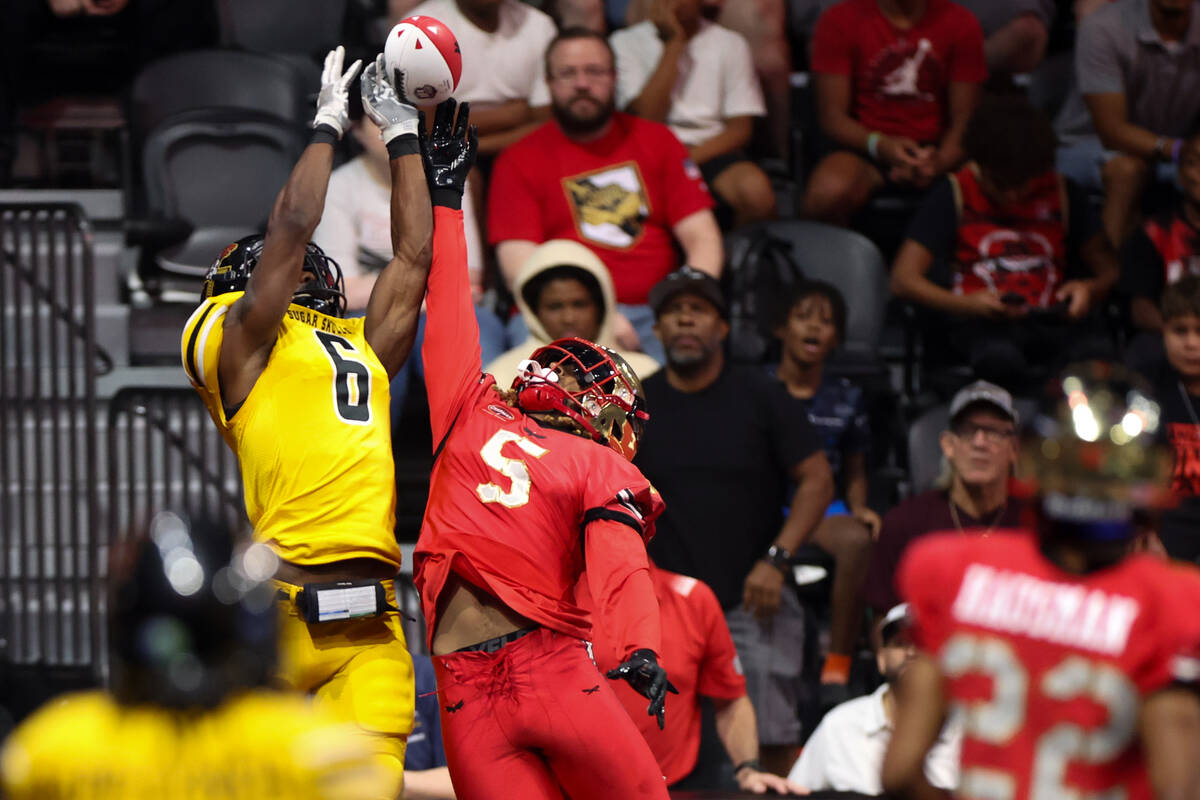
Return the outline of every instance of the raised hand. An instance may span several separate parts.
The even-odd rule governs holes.
[[[349,87],[358,73],[362,61],[357,60],[343,73],[344,48],[340,45],[326,55],[321,81],[321,88],[318,96],[316,113],[311,126],[326,125],[334,129],[339,139],[349,127]]]
[[[400,137],[410,135],[414,137],[418,136],[419,124],[419,112],[415,107],[405,101],[397,92],[391,81],[387,79],[384,57],[381,53],[375,60],[364,69],[361,81],[361,89],[364,112],[380,128],[383,141],[389,144]]]
[[[461,209],[461,201],[467,179],[474,162],[478,146],[477,130],[469,122],[469,103],[458,104],[451,98],[438,105],[431,133],[421,144],[433,204]]]

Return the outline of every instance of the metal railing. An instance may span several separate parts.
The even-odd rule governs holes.
[[[96,648],[96,609],[93,592],[100,535],[97,489],[96,377],[113,363],[96,344],[92,232],[78,205],[60,204],[0,204],[0,524],[0,662],[62,666],[93,665]]]
[[[119,534],[143,523],[146,512],[169,507],[203,512],[220,517],[234,527],[246,527],[240,475],[236,457],[223,441],[196,392],[187,387],[127,387],[118,391],[108,405],[106,445],[109,481],[107,512],[109,529]]]

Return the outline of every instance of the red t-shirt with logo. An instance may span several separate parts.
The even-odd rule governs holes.
[[[987,76],[981,27],[972,13],[949,0],[928,0],[926,11],[913,27],[904,31],[894,26],[880,11],[877,0],[843,0],[822,13],[812,37],[812,72],[850,76],[852,83],[851,115],[870,129],[891,135],[908,136],[919,142],[934,142],[940,139],[947,122],[947,91],[950,83],[982,83]]]
[[[661,569],[652,564],[651,575],[659,607],[662,630],[661,662],[679,693],[668,695],[664,730],[659,729],[655,718],[647,714],[648,701],[623,681],[614,681],[611,685],[648,742],[669,785],[687,776],[696,766],[701,736],[701,714],[698,696],[731,700],[747,695],[746,684],[731,636],[719,603],[712,589],[697,579]],[[593,653],[598,667],[605,672],[619,665],[623,659],[618,642],[612,632],[598,626],[593,631]],[[585,581],[577,589],[577,601],[587,609],[593,606]]]
[[[614,114],[610,131],[599,140],[579,144],[567,138],[556,121],[549,121],[504,151],[495,162],[489,191],[487,224],[489,241],[494,245],[506,240],[527,240],[539,243],[558,238],[572,239],[590,247],[609,268],[619,303],[646,304],[649,289],[679,265],[670,228],[691,214],[714,204],[700,173],[684,147],[665,125],[618,112]]]
[[[1147,696],[1176,682],[1195,684],[1200,675],[1200,622],[1194,613],[1180,613],[1200,599],[1200,571],[1146,555],[1133,555],[1110,567],[1081,575],[1064,572],[1040,553],[1036,536],[1028,531],[1010,531],[984,539],[953,534],[930,535],[913,544],[901,564],[896,584],[915,615],[914,638],[939,664],[951,700],[965,711],[960,795],[985,796],[999,785],[1012,800],[1034,797],[1101,796],[1121,790],[1129,800],[1148,800],[1152,796],[1137,728],[1140,706]]]

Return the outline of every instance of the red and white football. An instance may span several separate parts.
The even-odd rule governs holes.
[[[452,31],[442,22],[432,17],[419,15],[406,18],[392,28],[385,43],[384,54],[389,79],[396,75],[396,70],[400,71],[399,84],[395,88],[410,104],[423,106],[435,105],[451,97],[458,85],[462,70],[462,60],[458,42]]]

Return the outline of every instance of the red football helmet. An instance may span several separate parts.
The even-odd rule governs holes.
[[[578,338],[563,338],[537,349],[520,365],[512,386],[520,409],[527,413],[559,413],[571,419],[593,440],[607,445],[631,461],[636,453],[644,423],[649,417],[641,381],[622,356],[606,347]]]

